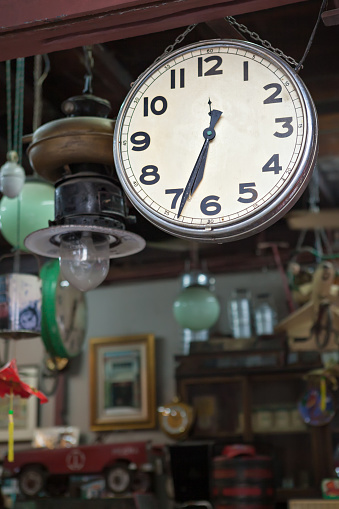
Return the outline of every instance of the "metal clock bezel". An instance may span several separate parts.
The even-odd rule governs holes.
[[[252,235],[261,231],[277,221],[294,205],[305,189],[310,179],[317,155],[318,149],[318,123],[316,110],[312,99],[302,80],[286,62],[270,51],[251,42],[236,40],[213,39],[194,43],[179,49],[169,54],[151,66],[136,80],[122,105],[117,118],[114,132],[113,149],[114,159],[117,173],[126,194],[137,210],[152,223],[168,233],[184,239],[206,242],[227,242],[237,240]],[[201,226],[196,224],[184,225],[170,218],[166,219],[146,204],[135,191],[129,180],[126,176],[120,148],[121,130],[126,113],[135,96],[146,81],[163,66],[184,53],[199,49],[207,49],[221,46],[246,50],[264,58],[280,69],[292,81],[304,111],[305,126],[304,145],[295,165],[294,173],[282,190],[273,196],[271,200],[260,209],[254,210],[252,214],[244,219],[239,218],[226,225],[218,224]]]

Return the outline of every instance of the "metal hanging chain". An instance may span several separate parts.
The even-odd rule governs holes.
[[[189,26],[188,26],[184,32],[178,36],[172,44],[166,47],[164,51],[161,55],[156,58],[152,65],[153,65],[159,61],[168,54],[172,52],[176,45],[182,42],[185,38],[197,25],[198,24],[193,24]]]
[[[257,33],[249,30],[244,24],[238,23],[234,17],[230,16],[223,18],[227,21],[232,25],[236,27],[239,31],[250,36],[253,40],[260,43],[260,44],[288,62],[292,66],[294,67],[295,72],[299,72],[299,71],[303,66],[303,64],[309,52],[311,46],[313,42],[316,31],[320,22],[322,13],[323,13],[327,6],[328,0],[322,0],[322,2],[315,25],[312,32],[305,51],[299,63],[292,57],[286,55],[283,51],[278,48],[273,47],[271,43],[267,40],[262,39]]]
[[[182,42],[185,38],[197,25],[198,24],[192,24],[187,27],[183,33],[178,36],[172,44],[167,46],[161,55],[156,58],[153,63],[149,66],[139,75],[137,79],[138,79],[147,72],[150,67],[157,63],[164,57],[168,54],[172,52],[176,45]],[[135,81],[134,81],[130,84],[131,88],[134,85]]]
[[[287,61],[291,65],[295,67],[298,65],[298,62],[292,57],[286,55],[283,51],[278,48],[274,48],[271,43],[267,40],[263,39],[255,32],[251,31],[243,24],[238,23],[233,16],[229,16],[224,18],[227,21],[232,25],[236,27],[239,31],[250,36],[254,41],[259,42],[263,46]]]
[[[326,8],[327,8],[328,0],[322,0],[322,3],[319,11],[317,20],[312,32],[304,53],[304,54],[299,63],[295,69],[296,72],[300,72],[299,71],[303,66],[303,64],[308,54],[314,39],[316,31],[320,22],[322,13],[323,13]]]

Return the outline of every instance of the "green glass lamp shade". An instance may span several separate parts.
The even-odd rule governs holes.
[[[16,198],[10,198],[3,196],[0,202],[1,233],[6,240],[13,246],[18,247],[22,250],[27,251],[24,244],[25,237],[32,232],[49,226],[48,221],[54,219],[54,187],[53,185],[33,179],[27,180],[23,187],[21,194]],[[19,238],[18,240],[18,210],[20,215]],[[20,202],[18,207],[18,200]]]
[[[214,325],[219,318],[220,310],[220,306],[217,298],[208,288],[199,285],[195,286],[191,286],[183,290],[174,302],[173,307],[174,318],[182,328],[187,328],[196,331],[208,329]]]

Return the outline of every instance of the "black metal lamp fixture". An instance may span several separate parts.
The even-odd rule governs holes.
[[[126,230],[126,226],[133,220],[128,215],[125,199],[115,176],[112,150],[113,142],[114,121],[106,118],[110,110],[109,102],[90,94],[84,94],[69,99],[62,104],[63,112],[71,116],[45,124],[35,131],[28,152],[31,165],[38,174],[55,183],[55,220],[50,222],[50,227],[32,233],[25,238],[25,245],[30,251],[46,257],[59,258],[61,269],[65,278],[73,285],[83,291],[97,287],[105,278],[109,269],[109,258],[122,257],[139,252],[146,246],[143,238]]]

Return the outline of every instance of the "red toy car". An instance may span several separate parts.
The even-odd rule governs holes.
[[[151,445],[147,442],[131,442],[118,444],[110,443],[74,447],[68,448],[42,449],[38,448],[15,452],[14,462],[10,462],[5,458],[3,464],[3,477],[18,477],[20,492],[29,497],[35,497],[40,491],[44,490],[53,495],[61,495],[67,491],[69,482],[69,476],[95,474],[99,474],[105,477],[107,489],[117,494],[121,494],[133,489],[133,483],[140,482],[141,475],[144,487],[150,479],[150,473],[153,465],[149,462],[150,458]]]

